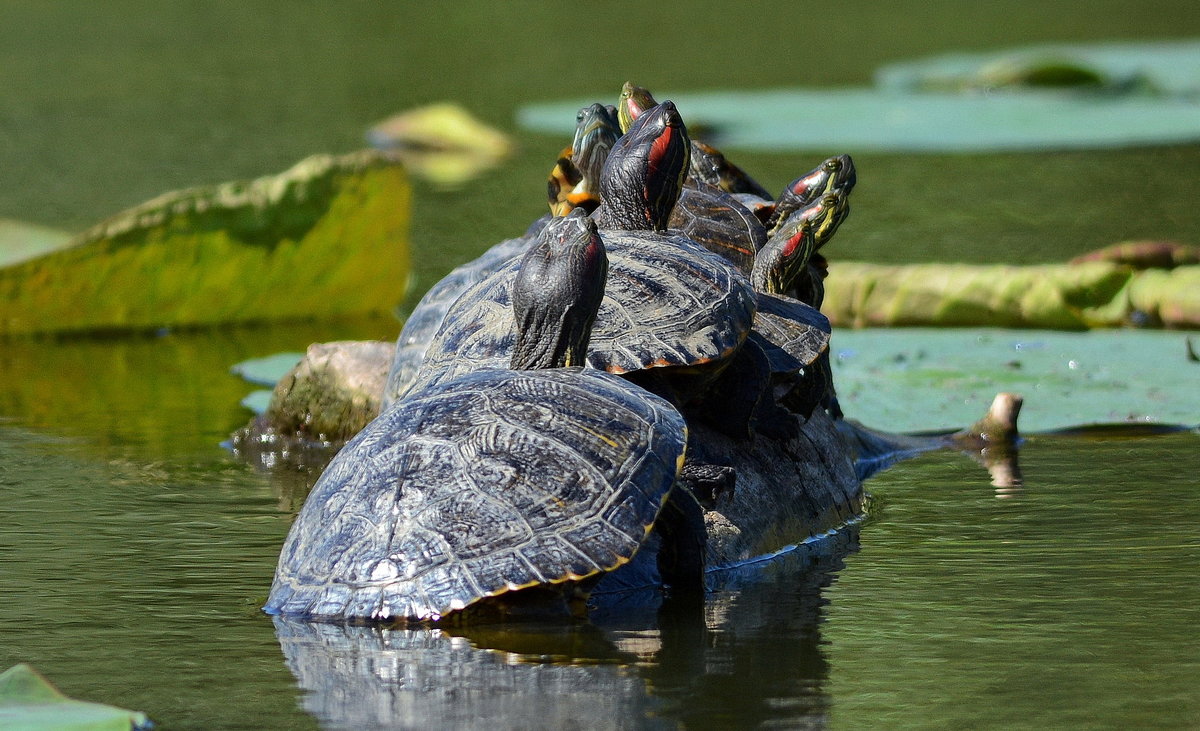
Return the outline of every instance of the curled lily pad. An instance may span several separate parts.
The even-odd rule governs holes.
[[[1200,265],[1180,266],[1170,270],[1135,271],[1131,266],[1111,261],[1089,261],[1077,263],[1020,266],[929,263],[902,265],[886,265],[857,262],[833,262],[822,309],[836,327],[918,326],[992,326],[1061,329],[1079,329],[1133,325],[1200,329]]]
[[[374,151],[339,156],[321,155],[308,158],[280,175],[168,193],[110,218],[73,239],[68,245],[0,269],[0,335],[53,332],[134,330],[387,312],[402,298],[407,284],[407,234],[410,186],[401,166]]]
[[[19,664],[0,674],[0,728],[34,731],[126,731],[153,728],[152,724],[144,713],[96,703],[75,700],[67,697],[32,667],[26,664]]]

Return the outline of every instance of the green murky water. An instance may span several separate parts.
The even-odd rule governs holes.
[[[857,535],[734,578],[705,605],[599,616],[594,626],[476,634],[350,632],[274,623],[258,611],[304,477],[260,474],[233,461],[217,444],[247,417],[237,402],[251,388],[226,371],[234,362],[327,339],[395,337],[398,322],[370,321],[132,339],[0,342],[0,667],[31,661],[71,695],[147,711],[166,728],[690,727],[1194,727],[1200,724],[1200,646],[1194,638],[1200,604],[1200,438],[1195,434],[1099,441],[1035,436],[1021,452],[1025,488],[998,490],[979,466],[953,454],[928,455],[872,479],[873,513]],[[628,77],[657,90],[864,83],[881,63],[947,50],[995,48],[1031,42],[1200,35],[1200,14],[1191,2],[1079,2],[1072,11],[1029,1],[964,10],[954,2],[775,4],[733,11],[718,3],[692,3],[688,13],[625,1],[549,13],[539,5],[466,3],[420,12],[372,3],[45,3],[14,0],[0,5],[0,215],[74,229],[169,188],[275,172],[312,152],[354,149],[367,125],[402,108],[445,98],[460,100],[485,119],[507,129],[519,103],[585,93],[608,97]],[[1125,237],[1160,237],[1199,242],[1200,145],[1099,153],[933,156],[855,155],[860,173],[854,213],[829,254],[879,260],[1051,261]],[[413,237],[420,286],[538,215],[546,168],[563,141],[519,134],[520,156],[464,192],[417,191]],[[773,188],[809,167],[827,151],[737,157]]]

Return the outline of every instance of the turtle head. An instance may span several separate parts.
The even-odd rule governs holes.
[[[510,366],[514,369],[542,369],[584,365],[592,327],[602,300],[607,272],[607,256],[594,221],[577,209],[567,216],[553,219],[544,227],[535,244],[523,257],[512,286],[512,298],[516,327],[516,338]]]
[[[609,155],[600,180],[600,194],[603,204],[602,224],[607,228],[664,231],[680,194],[689,163],[690,143],[685,125],[673,102],[666,101],[641,113],[625,135],[619,139]]]
[[[627,81],[623,86],[619,98],[617,109],[620,128],[622,133],[628,133],[633,123],[641,114],[658,105],[652,95],[647,89],[635,85]]]
[[[847,197],[856,183],[856,174],[853,162],[849,155],[839,155],[828,159],[809,172],[789,183],[778,197],[776,211],[768,225],[768,230],[773,230],[798,210],[807,206],[823,196],[840,189]]]
[[[848,190],[836,188],[794,215],[798,216],[802,214],[812,218],[814,223],[813,231],[815,244],[817,251],[825,245],[848,215],[850,210]]]
[[[577,122],[572,148],[572,161],[581,174],[585,185],[596,186],[610,151],[622,133],[618,120],[612,107],[596,103],[580,110],[577,116]]]
[[[751,280],[756,290],[774,294],[785,294],[796,279],[806,269],[809,259],[816,249],[813,219],[794,216],[773,235],[757,254],[751,275]]]
[[[844,190],[836,188],[792,214],[783,224],[778,227],[756,256],[751,279],[757,289],[777,294],[787,293],[801,274],[807,269],[810,259],[832,236],[849,212],[848,193]]]

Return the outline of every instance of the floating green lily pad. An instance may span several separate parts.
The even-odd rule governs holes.
[[[260,389],[251,392],[239,402],[243,407],[258,415],[264,414],[270,406],[270,402],[274,391],[265,389]]]
[[[317,155],[276,176],[168,193],[108,219],[72,240],[68,246],[0,269],[0,336],[27,333],[132,330],[211,325],[220,323],[329,317],[390,311],[404,296],[408,275],[407,236],[410,188],[402,166],[373,151],[340,156]]]
[[[151,728],[152,724],[144,713],[131,711],[97,703],[74,700],[67,697],[28,664],[19,664],[0,674],[0,728],[25,731],[126,731]]]
[[[876,428],[900,432],[962,428],[980,418],[997,392],[1010,390],[1025,397],[1020,424],[1022,431],[1040,431],[1094,423],[1131,422],[1200,425],[1200,364],[1187,359],[1187,334],[1157,331],[1095,331],[1080,333],[1031,330],[909,328],[905,329],[835,330],[831,346],[837,392],[846,415]]]
[[[877,70],[874,81],[878,87],[899,90],[983,90],[1049,87],[1107,91],[1111,93],[1140,93],[1170,96],[1194,96],[1200,93],[1200,39],[1146,43],[1044,44],[984,53],[955,53],[886,65]]]
[[[231,372],[254,384],[272,387],[305,356],[302,352],[283,352],[267,356],[246,360],[231,366]]]
[[[1018,94],[970,95],[951,93],[910,93],[889,89],[856,88],[852,89],[792,89],[659,95],[674,100],[686,122],[714,129],[716,143],[723,148],[762,150],[798,150],[903,151],[915,152],[1095,148],[1200,141],[1200,102],[1184,98],[1148,96],[1065,95],[1055,92],[1026,92]],[[585,100],[522,107],[518,114],[518,123],[529,130],[569,137],[576,113]]]
[[[1094,148],[1200,141],[1200,41],[1178,43],[1045,47],[987,55],[948,56],[883,68],[875,88],[753,90],[679,93],[671,89],[653,89],[657,98],[674,100],[686,122],[714,130],[714,142],[722,147],[763,150],[910,151],[914,152]],[[596,100],[580,98],[568,101],[530,105],[518,110],[517,122],[526,129],[562,136],[571,135],[577,109]],[[1001,86],[1005,93],[990,93]]]

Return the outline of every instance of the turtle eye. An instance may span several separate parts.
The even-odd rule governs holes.
[[[585,116],[585,114],[584,110],[580,110],[577,114],[576,121],[579,122],[583,120]]]
[[[842,164],[840,160],[836,158],[832,158],[825,163],[825,170],[832,172],[836,172],[840,170],[842,166]]]

